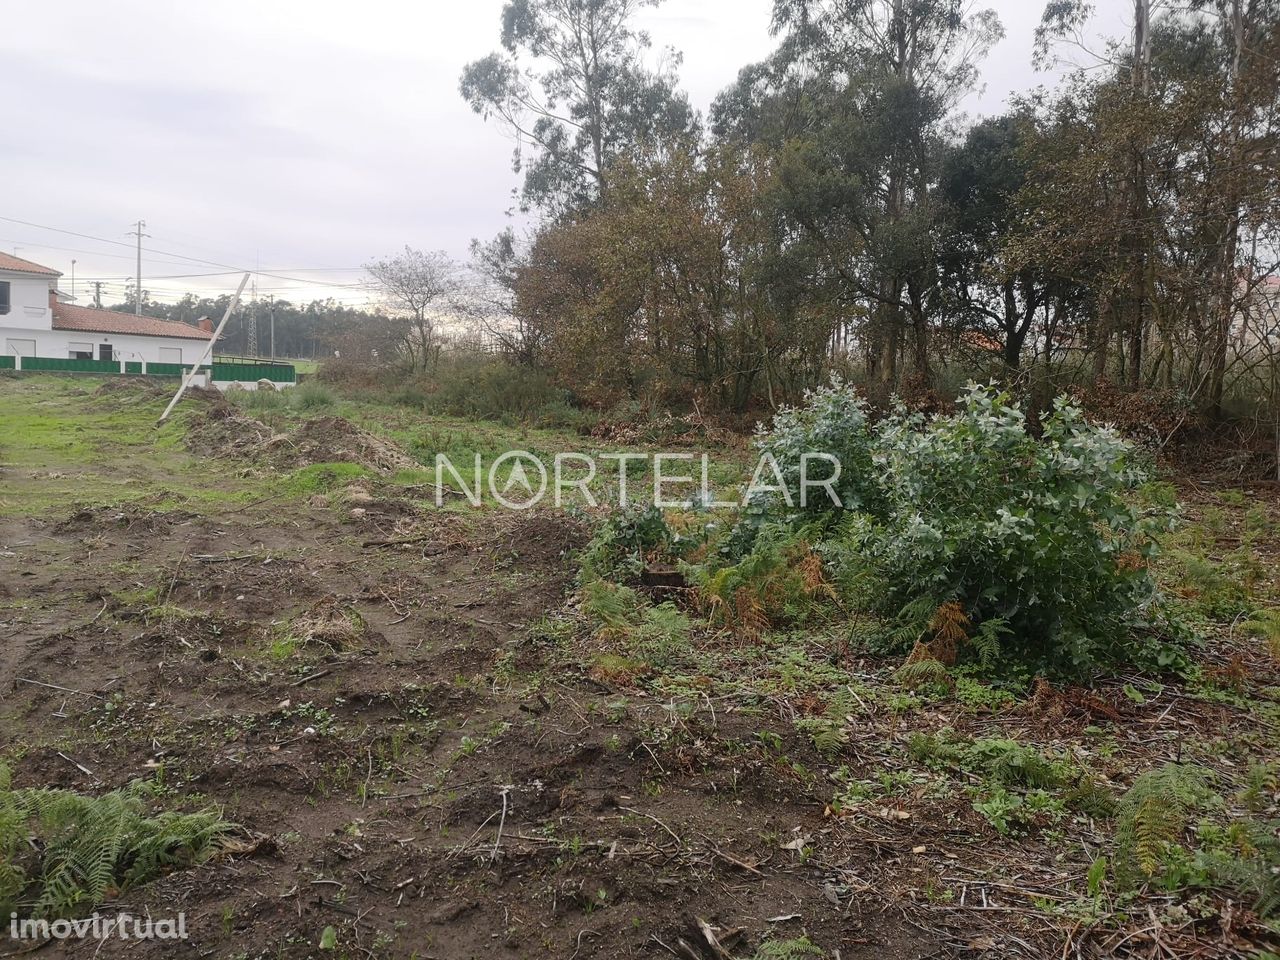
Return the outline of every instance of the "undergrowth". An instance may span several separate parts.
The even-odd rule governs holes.
[[[198,862],[213,854],[233,826],[212,810],[186,814],[166,811],[150,816],[147,805],[156,795],[156,784],[141,782],[96,797],[61,789],[12,789],[8,769],[0,765],[0,912],[53,919],[82,915],[107,898],[153,879],[174,868]]]

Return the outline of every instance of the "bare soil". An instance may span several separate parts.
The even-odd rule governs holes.
[[[8,607],[0,613],[4,738],[29,744],[15,764],[14,783],[102,791],[157,772],[180,794],[197,792],[258,839],[249,853],[221,858],[157,881],[102,909],[187,915],[189,941],[50,944],[43,956],[313,956],[323,927],[335,926],[350,955],[458,958],[660,956],[693,934],[696,916],[750,944],[766,935],[808,936],[844,957],[911,958],[937,955],[938,945],[893,904],[869,890],[844,899],[829,892],[849,864],[803,863],[761,838],[830,830],[822,811],[794,781],[770,769],[740,769],[711,752],[697,764],[646,745],[627,699],[582,676],[547,675],[531,686],[548,652],[530,638],[530,625],[563,606],[583,528],[565,517],[429,513],[399,535],[319,509],[276,507],[204,515],[80,509],[59,520],[0,521],[0,581]],[[284,660],[271,657],[270,642],[288,623],[335,609],[351,612],[360,632],[311,637]],[[901,857],[868,843],[855,851],[865,861]]]
[[[953,957],[1240,957],[1273,940],[1245,905],[1214,892],[1189,914],[1176,896],[1152,890],[1121,906],[1091,903],[1081,892],[1094,857],[1111,849],[1112,829],[1077,816],[1055,828],[1003,836],[976,812],[960,781],[943,792],[902,772],[908,736],[949,728],[966,737],[1006,737],[1089,759],[1105,786],[1121,793],[1140,771],[1183,758],[1239,773],[1255,755],[1275,757],[1274,731],[1237,697],[1207,698],[1172,681],[1135,699],[1124,676],[1087,691],[1043,689],[1027,701],[989,706],[912,699],[889,679],[897,663],[870,658],[840,633],[790,638],[807,679],[792,689],[735,691],[723,682],[746,663],[733,637],[700,638],[696,672],[667,679],[632,675],[583,629],[572,631],[575,554],[590,532],[566,514],[444,511],[423,505],[385,477],[404,455],[392,443],[334,417],[308,421],[287,437],[211,398],[189,423],[188,450],[228,452],[266,472],[343,459],[384,474],[349,489],[311,498],[249,491],[239,502],[145,497],[125,506],[73,506],[0,520],[0,748],[18,786],[57,786],[95,793],[158,776],[177,810],[216,805],[241,828],[233,851],[132,890],[100,907],[166,918],[184,911],[190,939],[181,942],[108,940],[0,947],[0,955],[93,957],[750,958],[764,941],[808,938],[835,960]],[[822,667],[879,685],[879,700],[862,705],[835,757],[820,755],[796,721],[823,709]],[[1229,632],[1201,664],[1233,691],[1275,698],[1280,672],[1260,644]],[[1280,530],[1280,504],[1268,496],[1220,521],[1204,555],[1224,565],[1242,544],[1246,508]],[[164,474],[135,458],[105,456],[79,468],[94,477],[152,485]],[[860,782],[883,778],[883,792],[852,815],[832,807],[834,767]],[[1277,540],[1266,536],[1253,549],[1259,580],[1280,586]],[[49,466],[0,467],[0,478],[30,482]],[[1222,510],[1212,493],[1187,487],[1193,510]],[[239,474],[208,469],[208,483],[229,483]],[[318,948],[327,927],[336,933],[336,951]]]

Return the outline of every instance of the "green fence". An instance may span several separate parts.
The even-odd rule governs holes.
[[[254,383],[263,379],[276,383],[296,383],[296,377],[293,365],[264,362],[237,361],[235,362],[217,362],[201,368],[204,372],[212,374],[211,379],[222,382]],[[40,357],[22,357],[21,362],[22,371],[121,374],[121,362],[84,359],[60,359]],[[152,362],[144,364],[138,361],[125,361],[124,374],[164,377],[181,377],[190,369],[190,365]],[[0,369],[16,369],[15,356],[0,356]]]
[[[22,370],[27,371],[43,371],[89,373],[120,373],[120,364],[116,361],[108,361],[84,359],[61,359],[23,356],[22,361]]]
[[[277,383],[295,383],[295,372],[292,365],[280,364],[255,364],[232,362],[219,362],[215,360],[213,367],[213,381],[256,382],[262,378]]]
[[[151,362],[146,364],[146,373],[151,376],[170,377],[178,377],[183,376],[190,367],[181,364],[167,363]]]

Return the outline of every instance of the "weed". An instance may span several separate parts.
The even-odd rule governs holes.
[[[281,493],[299,497],[306,497],[320,493],[327,493],[337,488],[372,476],[372,472],[363,465],[345,462],[313,464],[299,469],[281,478],[276,484]]]
[[[821,958],[826,956],[825,952],[814,944],[809,938],[803,937],[785,940],[775,939],[766,940],[758,947],[751,960],[808,960],[808,958]]]
[[[154,795],[153,785],[138,781],[128,787],[95,797],[60,789],[11,789],[9,770],[0,765],[0,911],[53,918],[81,915],[96,906],[112,889],[124,890],[152,879],[174,865],[197,862],[210,856],[233,827],[212,810],[189,814],[164,812],[148,817],[145,802]]]
[[[331,390],[322,383],[315,380],[308,380],[288,391],[288,398],[291,406],[302,411],[311,412],[333,406],[335,398]]]
[[[1280,609],[1267,609],[1257,611],[1252,618],[1242,624],[1241,629],[1248,634],[1262,638],[1266,642],[1273,658],[1280,662]]]
[[[1122,885],[1132,885],[1141,877],[1151,878],[1161,869],[1161,864],[1180,840],[1190,815],[1208,802],[1214,795],[1209,786],[1211,774],[1203,768],[1170,763],[1141,775],[1120,801],[1113,870]]]

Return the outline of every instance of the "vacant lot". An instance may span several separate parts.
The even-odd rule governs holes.
[[[1245,615],[1279,596],[1280,511],[1273,491],[1179,489],[1193,521],[1171,536],[1159,573],[1211,639],[1183,680],[1116,677],[1090,690],[1039,685],[1016,693],[965,677],[947,689],[913,689],[894,675],[902,659],[871,656],[855,623],[741,639],[711,629],[695,631],[687,649],[641,663],[614,652],[578,611],[577,556],[592,534],[592,520],[578,512],[512,512],[432,504],[433,454],[582,444],[575,436],[426,417],[421,411],[341,401],[311,410],[258,410],[252,419],[212,397],[191,397],[173,423],[155,429],[163,389],[82,379],[0,379],[0,755],[18,787],[63,787],[94,795],[144,778],[170,810],[217,807],[240,828],[224,853],[109,899],[103,909],[187,915],[187,942],[51,944],[41,955],[241,957],[648,957],[1245,956],[1275,943],[1248,888],[1149,883],[1121,890],[1098,860],[1113,857],[1117,800],[1141,773],[1176,760],[1214,771],[1218,812],[1275,818],[1280,675],[1266,640],[1240,630]]]

